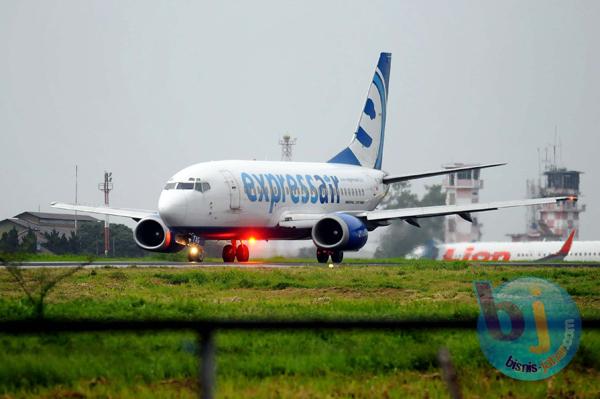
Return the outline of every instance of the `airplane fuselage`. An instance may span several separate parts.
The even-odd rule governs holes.
[[[301,214],[324,214],[337,212],[370,211],[378,205],[386,194],[387,186],[381,182],[386,173],[380,170],[349,165],[326,163],[258,161],[241,161],[235,160],[199,163],[188,167],[175,174],[167,183],[160,196],[158,210],[161,218],[175,233],[193,233],[205,239],[246,239],[250,237],[265,239],[287,239],[310,238],[310,229],[296,228],[282,228],[278,225],[285,219],[286,213]]]
[[[444,244],[438,246],[438,252],[437,259],[442,260],[494,261],[531,261],[538,260],[556,253],[564,243],[559,241],[548,241],[544,242],[482,242],[466,243]],[[600,260],[600,241],[574,241],[568,255],[563,259],[566,261],[596,261]]]

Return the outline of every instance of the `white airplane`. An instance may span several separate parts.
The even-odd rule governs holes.
[[[574,241],[575,230],[572,230],[565,242],[553,241],[507,242],[470,242],[439,244],[430,244],[417,247],[406,257],[412,259],[427,258],[440,260],[489,261],[499,262],[508,261],[533,261],[537,262],[546,261],[600,261],[600,241]]]
[[[344,251],[357,251],[366,244],[368,232],[378,227],[388,225],[392,219],[401,219],[417,227],[419,218],[456,214],[470,221],[470,213],[513,207],[575,200],[575,197],[555,197],[479,204],[436,206],[420,208],[377,210],[377,206],[385,196],[390,184],[408,180],[502,165],[494,164],[446,169],[414,174],[390,175],[382,170],[382,164],[391,54],[381,52],[357,129],[349,145],[328,161],[320,163],[228,160],[195,164],[176,173],[165,185],[158,202],[158,211],[84,206],[53,202],[51,206],[62,209],[133,218],[138,222],[133,232],[136,244],[147,251],[174,252],[189,247],[188,255],[189,261],[200,261],[204,258],[202,246],[206,240],[226,240],[231,242],[223,247],[222,257],[225,262],[246,262],[249,258],[249,248],[242,242],[257,240],[314,240],[318,262],[324,263],[331,259],[335,264],[342,261]]]

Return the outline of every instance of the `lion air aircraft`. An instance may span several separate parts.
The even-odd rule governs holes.
[[[418,227],[419,218],[456,214],[470,221],[470,213],[512,207],[551,203],[576,199],[569,197],[558,197],[462,205],[454,205],[382,210],[376,209],[392,183],[468,170],[487,168],[504,164],[492,164],[399,175],[388,174],[382,168],[391,58],[390,53],[381,53],[356,130],[349,145],[326,162],[278,162],[233,160],[199,163],[179,171],[166,183],[158,201],[158,210],[138,210],[83,206],[61,203],[51,203],[56,208],[131,218],[138,222],[133,233],[136,244],[147,251],[174,252],[189,248],[188,255],[189,261],[201,261],[203,257],[202,246],[206,240],[224,240],[231,242],[223,247],[222,257],[225,262],[239,261],[246,262],[249,258],[249,247],[243,242],[257,240],[312,240],[316,247],[316,256],[319,262],[342,262],[344,251],[358,251],[366,244],[369,232],[398,218]]]
[[[600,241],[573,241],[576,230],[572,230],[565,242],[553,241],[507,242],[469,242],[419,246],[412,251],[407,258],[429,258],[441,260],[488,261],[500,262],[507,261],[600,261]]]

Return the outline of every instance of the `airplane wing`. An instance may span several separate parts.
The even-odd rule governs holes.
[[[497,202],[468,204],[466,205],[448,205],[424,207],[392,209],[368,211],[340,211],[343,213],[349,214],[366,221],[370,229],[375,227],[388,225],[391,220],[396,219],[401,219],[412,225],[420,227],[416,219],[423,218],[456,214],[468,221],[472,221],[469,213],[487,211],[513,207],[538,205],[545,204],[557,203],[565,201],[575,201],[578,199],[573,196],[564,196],[562,197],[554,197],[520,200]],[[278,224],[280,227],[295,228],[310,228],[326,214],[322,213],[302,214],[285,212]]]
[[[136,221],[152,215],[156,215],[157,211],[134,209],[113,208],[103,207],[97,207],[71,204],[56,202],[52,202],[51,206],[55,208],[74,211],[108,215],[126,217],[132,218]]]
[[[433,171],[424,172],[415,174],[397,175],[388,175],[383,178],[383,184],[389,184],[396,183],[404,181],[440,175],[454,173],[462,171],[476,170],[481,169],[500,166],[506,165],[506,163],[496,163],[494,164],[485,164],[476,166],[460,167],[444,169]]]
[[[411,224],[419,225],[415,219],[429,217],[457,214],[466,220],[471,221],[470,213],[494,210],[505,208],[546,204],[557,203],[565,201],[576,201],[576,197],[570,196],[565,196],[561,197],[554,197],[531,199],[498,202],[482,203],[478,203],[463,205],[448,205],[424,207],[393,209],[369,211],[355,214],[357,217],[366,219],[368,221],[388,221],[394,219],[402,219]]]

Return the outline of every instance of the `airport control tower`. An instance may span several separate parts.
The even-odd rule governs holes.
[[[567,201],[556,204],[548,204],[528,207],[526,233],[509,234],[513,241],[564,240],[573,228],[577,230],[574,238],[578,239],[579,225],[579,214],[585,210],[585,206],[578,202]],[[527,181],[527,194],[528,198],[563,196],[580,196],[580,176],[582,172],[558,166],[557,158],[555,154],[550,161],[548,156],[539,163],[544,166],[539,178]],[[556,145],[553,150],[556,155]]]
[[[479,203],[479,191],[483,186],[483,181],[480,177],[480,170],[469,170],[446,175],[443,182],[443,188],[446,194],[446,205],[463,204]],[[481,225],[478,221],[476,216],[472,215],[473,223],[463,219],[459,216],[455,215],[444,217],[444,235],[446,243],[461,242],[470,242],[479,241],[481,237]],[[443,165],[444,168],[451,168],[471,166],[477,166],[474,164],[455,163]]]

